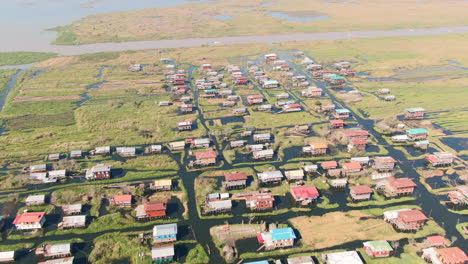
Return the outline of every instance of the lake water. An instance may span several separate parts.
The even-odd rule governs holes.
[[[329,16],[325,15],[321,15],[301,16],[296,16],[294,15],[281,12],[279,12],[267,11],[268,14],[274,17],[280,18],[284,19],[288,21],[303,22],[310,22],[316,20],[320,20],[329,18]]]
[[[4,0],[0,12],[0,36],[2,36],[2,40],[0,44],[0,51],[19,50],[31,50],[31,45],[42,45],[50,43],[55,38],[56,33],[52,31],[46,31],[46,29],[68,24],[83,17],[94,14],[119,11],[124,11],[154,7],[159,7],[174,6],[187,3],[191,3],[206,2],[206,0],[193,0],[189,1],[185,0],[116,0]]]
[[[220,21],[224,21],[232,19],[233,19],[235,18],[228,15],[222,14],[216,14],[214,15],[206,15],[206,16],[214,18]]]

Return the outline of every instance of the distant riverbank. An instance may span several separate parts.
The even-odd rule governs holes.
[[[44,52],[51,52],[63,55],[75,55],[117,51],[165,48],[195,47],[205,45],[223,45],[238,44],[261,43],[272,43],[296,41],[321,40],[349,39],[358,38],[389,37],[414,36],[453,34],[457,34],[468,33],[468,26],[462,26],[460,27],[450,27],[434,28],[412,29],[362,31],[334,32],[297,34],[287,34],[264,36],[249,36],[231,37],[209,38],[196,38],[167,40],[145,41],[140,41],[116,43],[104,43],[68,46],[59,46],[46,44],[31,46],[29,51]],[[0,46],[0,51],[19,51],[12,49],[6,50]]]

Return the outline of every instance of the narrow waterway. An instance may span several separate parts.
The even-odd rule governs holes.
[[[233,217],[222,219],[201,219],[197,212],[195,185],[195,180],[200,174],[209,169],[196,171],[187,169],[190,157],[186,149],[182,159],[182,153],[166,151],[178,164],[180,169],[177,173],[180,177],[188,195],[188,207],[189,219],[177,221],[178,225],[185,227],[192,231],[194,238],[210,252],[210,264],[226,263],[215,246],[209,232],[211,227],[228,223],[235,224],[266,221],[270,223],[287,223],[290,218],[303,215],[312,216],[319,216],[329,212],[346,211],[356,209],[346,206],[347,193],[343,191],[327,191],[321,194],[329,198],[331,203],[338,203],[339,207],[331,209],[314,208],[308,212],[294,212],[290,211],[272,216],[260,216],[250,219],[244,215],[247,211],[237,209],[244,208],[239,202],[233,211]],[[411,161],[407,159],[404,153],[388,144],[374,128],[374,120],[362,118],[352,111],[353,119],[364,129],[368,130],[374,135],[376,143],[385,147],[389,154],[399,161],[399,166],[405,175],[398,175],[412,178],[418,185],[414,201],[406,202],[402,204],[421,206],[424,212],[431,217],[446,230],[446,237],[451,238],[456,236],[457,240],[454,245],[462,248],[467,252],[468,246],[463,238],[455,228],[456,223],[468,221],[468,217],[449,212],[447,208],[439,203],[439,198],[428,191],[420,182],[415,168],[424,166],[424,160]],[[17,240],[7,240],[1,241],[0,246],[12,243],[31,243],[35,246],[41,243],[58,241],[67,239],[78,238],[84,241],[76,255],[79,263],[85,263],[88,256],[92,249],[92,241],[97,237],[106,233],[119,231],[124,232],[134,231],[143,232],[150,232],[153,225],[149,224],[135,228],[129,228],[84,234],[71,234],[50,236]],[[294,63],[290,51],[276,51],[287,63],[293,67],[297,74],[306,76],[309,82],[323,89],[327,96],[338,106],[346,108],[346,103],[337,98],[329,89],[325,83],[314,80],[309,72]],[[255,165],[248,163],[240,165],[236,164],[230,165],[222,156],[222,150],[226,147],[227,141],[221,144],[216,137],[210,137],[221,155],[220,160],[224,166],[215,170],[226,170],[246,168],[251,168]],[[194,103],[197,107],[198,117],[203,126],[197,129],[206,129],[210,135],[210,127],[206,124],[211,120],[206,120],[199,106],[198,93],[192,82],[189,87],[194,95]],[[285,151],[284,159],[271,162],[267,164],[277,167],[287,164],[290,160],[298,158],[295,162],[308,161],[305,157],[303,161],[295,151]],[[238,245],[239,253],[252,252],[259,246],[254,240],[247,240]],[[22,264],[33,263],[34,257],[33,252],[23,252],[18,262]],[[50,189],[52,185],[42,185],[38,186],[27,186],[28,192],[22,192],[22,196],[29,193]],[[338,248],[351,250],[361,246],[361,241],[353,241],[330,249]],[[286,208],[291,207],[287,196],[280,199],[278,208]],[[197,67],[188,64],[190,80],[193,81],[193,73]],[[155,179],[149,178],[142,180],[136,179],[131,182],[147,182]],[[383,206],[369,206],[365,208],[384,208],[390,205]],[[267,92],[255,85],[255,89],[259,92]],[[10,89],[14,86],[14,82],[21,74],[17,73]],[[284,90],[291,94],[297,91]],[[178,260],[184,262],[184,255]],[[76,179],[77,182],[81,182],[85,179]],[[294,99],[300,99],[296,95]],[[311,116],[316,114],[311,112]],[[287,118],[287,113],[286,116],[280,118]]]
[[[11,45],[13,46],[0,45],[0,52],[24,51],[47,52],[53,52],[62,55],[74,55],[89,54],[101,52],[112,52],[131,50],[159,49],[166,48],[196,47],[206,45],[221,45],[244,44],[263,43],[267,44],[272,43],[318,40],[355,39],[360,38],[393,37],[434,35],[453,34],[462,34],[468,32],[468,26],[462,26],[458,27],[425,28],[363,31],[328,32],[318,33],[284,34],[264,36],[247,36],[225,37],[203,38],[174,39],[147,41],[133,41],[117,43],[103,43],[80,45],[62,46],[52,45],[48,42],[34,43],[24,42],[20,45]]]

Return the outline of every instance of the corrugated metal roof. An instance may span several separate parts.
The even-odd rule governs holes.
[[[61,243],[59,244],[53,244],[49,245],[49,246],[48,250],[50,254],[71,253],[71,243]]]
[[[263,179],[272,178],[282,178],[283,176],[282,172],[280,171],[265,171],[267,172],[259,173],[257,174],[259,178]]]
[[[296,236],[292,228],[288,227],[289,228],[274,229],[270,231],[273,240],[276,241],[282,240],[295,239],[296,237]]]
[[[356,251],[346,251],[344,252],[340,252],[325,254],[327,258],[327,263],[332,264],[363,264],[363,262]]]
[[[413,128],[415,129],[410,129],[406,130],[406,132],[412,135],[419,134],[426,134],[429,132],[426,129],[422,128]]]
[[[174,235],[175,233],[176,235],[178,231],[177,224],[175,223],[170,223],[172,224],[155,225],[153,229],[153,236]]]
[[[368,241],[363,243],[364,247],[368,247],[374,252],[393,251],[393,249],[389,243],[385,240],[377,240],[373,241]]]
[[[0,259],[13,259],[14,257],[15,251],[3,251],[5,252],[0,252]]]
[[[157,258],[172,256],[175,256],[174,245],[168,245],[170,246],[165,246],[154,248],[152,248],[152,252],[151,250],[153,260],[154,259]]]

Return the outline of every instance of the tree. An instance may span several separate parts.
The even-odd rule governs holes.
[[[313,103],[317,106],[321,106],[322,104],[320,100],[318,100]]]
[[[194,264],[204,264],[209,263],[209,258],[202,245],[198,244],[196,247],[190,250],[187,256],[185,263]]]

